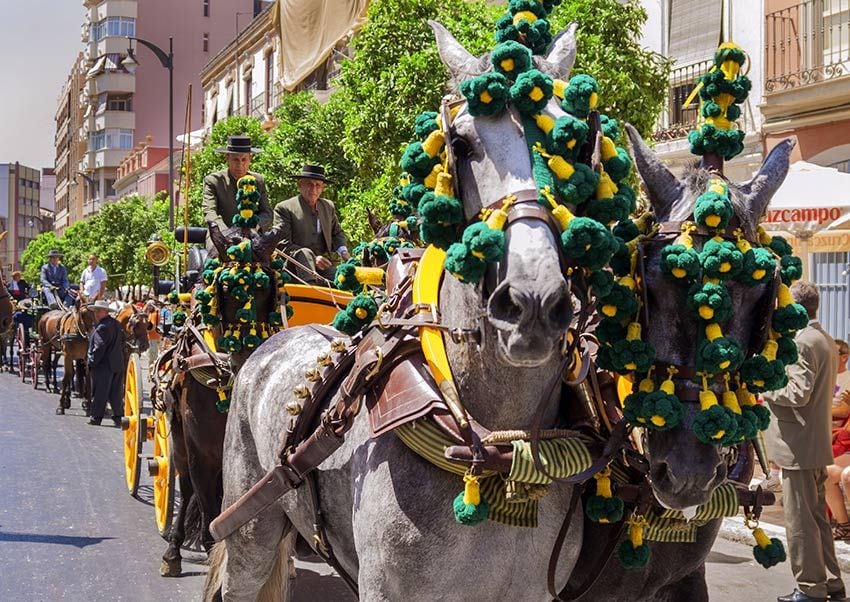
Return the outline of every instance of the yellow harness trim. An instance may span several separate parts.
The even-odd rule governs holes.
[[[421,259],[419,267],[416,271],[412,291],[413,303],[429,307],[436,314],[439,297],[439,289],[443,273],[443,267],[446,255],[444,251],[431,245],[426,250]],[[444,343],[440,329],[424,326],[419,328],[422,351],[438,388],[444,380],[453,381]]]

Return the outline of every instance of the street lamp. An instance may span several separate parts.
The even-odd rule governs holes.
[[[136,68],[139,64],[135,57],[131,41],[135,41],[149,48],[159,60],[162,66],[169,70],[169,132],[168,136],[169,170],[168,186],[169,196],[168,218],[169,222],[169,231],[173,231],[174,227],[174,154],[173,143],[174,139],[173,124],[173,38],[169,36],[169,52],[167,53],[157,46],[143,39],[128,36],[128,55],[121,63],[131,74],[135,73]]]
[[[94,201],[94,193],[96,182],[93,178],[82,172],[78,171],[76,174],[81,177],[87,182],[89,191],[89,201]]]

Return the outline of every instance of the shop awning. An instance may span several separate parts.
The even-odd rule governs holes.
[[[765,229],[792,232],[816,232],[840,229],[850,229],[850,174],[841,172],[833,168],[825,167],[799,160],[791,165],[786,179],[771,201],[764,223]]]

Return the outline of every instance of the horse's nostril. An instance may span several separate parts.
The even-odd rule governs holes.
[[[519,323],[523,310],[520,304],[515,300],[510,286],[502,285],[492,295],[488,305],[489,314],[491,319],[506,322],[511,324],[515,324]]]
[[[549,301],[551,307],[546,314],[553,328],[560,330],[565,330],[570,324],[572,317],[572,305],[570,297],[565,287],[556,296]]]

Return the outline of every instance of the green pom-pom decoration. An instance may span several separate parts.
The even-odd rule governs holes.
[[[201,318],[203,324],[213,327],[218,326],[221,322],[221,318],[217,315],[206,313],[202,313]]]
[[[415,177],[424,178],[430,174],[434,166],[438,164],[440,159],[438,154],[432,157],[424,150],[422,142],[416,141],[409,144],[406,148],[402,156],[401,163],[401,168]]]
[[[732,242],[722,239],[714,238],[707,241],[699,255],[705,278],[706,277],[723,281],[731,279],[739,274],[743,265],[743,254]]]
[[[501,73],[489,72],[464,81],[460,85],[460,91],[467,100],[467,109],[471,116],[484,116],[495,115],[503,110],[510,95],[510,86],[508,81]]]
[[[782,541],[777,538],[770,538],[770,545],[763,548],[758,545],[753,547],[753,554],[756,561],[765,568],[770,568],[786,560],[787,556]]]
[[[725,322],[731,318],[734,309],[731,298],[725,286],[721,284],[704,283],[693,285],[688,293],[688,306],[695,318],[709,322]]]
[[[688,136],[690,144],[691,153],[697,155],[704,155],[710,153],[718,154],[726,160],[730,160],[742,152],[745,134],[744,130],[726,130],[720,129],[710,124],[703,124],[700,129],[691,131]]]
[[[731,338],[719,337],[712,341],[702,340],[697,347],[696,367],[698,372],[704,372],[710,375],[715,375],[727,371],[733,371],[743,362],[743,353],[738,342]]]
[[[438,224],[434,224],[423,222],[419,225],[420,231],[420,237],[423,242],[427,244],[431,244],[438,248],[447,249],[455,242],[457,241],[458,235],[456,226],[445,226]]]
[[[253,307],[249,309],[241,308],[236,311],[235,318],[238,322],[245,324],[256,320],[256,313]]]
[[[681,244],[671,244],[666,246],[662,249],[660,262],[662,273],[676,280],[687,283],[695,279],[699,275],[701,266],[699,255],[696,250],[692,248],[688,248]]]
[[[615,183],[619,183],[628,176],[631,169],[631,159],[626,149],[620,147],[616,147],[617,154],[603,162],[604,169]]]
[[[518,75],[530,69],[532,65],[532,54],[529,48],[512,39],[509,39],[498,44],[493,50],[490,57],[495,70],[495,75],[500,75],[507,80],[514,81]]]
[[[758,354],[744,361],[741,366],[740,371],[741,379],[746,383],[749,390],[755,393],[780,389],[784,387],[787,383],[787,375],[785,370],[785,366],[781,361],[777,360],[770,361],[764,355]]]
[[[643,409],[643,404],[648,393],[641,391],[635,391],[627,395],[623,403],[623,411],[624,417],[632,426],[642,426],[646,421],[645,415]]]
[[[792,303],[786,306],[777,308],[774,312],[772,318],[772,327],[775,332],[785,335],[793,333],[806,327],[809,320],[808,313],[802,305],[796,303]]]
[[[232,335],[227,335],[218,339],[217,346],[220,351],[227,353],[236,353],[242,350],[242,344],[239,338]]]
[[[476,525],[486,520],[489,513],[489,503],[482,498],[479,504],[476,506],[472,504],[463,504],[464,492],[460,492],[453,501],[453,509],[455,520],[460,524],[470,526]]]
[[[349,292],[356,293],[362,290],[363,286],[356,278],[356,269],[360,264],[359,260],[353,258],[338,265],[335,273],[334,284],[335,288]]]
[[[692,429],[696,437],[702,442],[707,444],[724,445],[737,440],[737,434],[738,424],[737,415],[730,409],[720,405],[713,405],[707,409],[698,412],[693,421]]]
[[[241,286],[233,286],[228,288],[228,293],[235,301],[239,302],[243,302],[247,300],[249,296],[249,294],[246,288]]]
[[[611,346],[617,341],[625,339],[626,333],[626,328],[620,322],[615,319],[609,318],[603,318],[597,325],[594,333],[600,343],[605,346]]]
[[[624,504],[623,500],[615,496],[606,498],[598,495],[595,495],[588,498],[585,504],[585,513],[593,522],[608,523],[614,523],[623,520]]]
[[[706,228],[717,229],[725,229],[734,213],[734,209],[727,195],[710,190],[698,196],[694,210],[694,218],[699,225]]]
[[[749,286],[754,286],[764,282],[768,282],[772,279],[776,266],[776,262],[772,254],[768,249],[756,247],[749,250],[744,256],[744,262],[740,273],[737,280]]]
[[[631,250],[628,245],[618,238],[618,248],[610,260],[609,265],[616,276],[622,277],[630,274],[631,270]]]
[[[494,229],[489,227],[486,222],[477,222],[467,227],[462,236],[462,243],[467,246],[471,254],[477,258],[485,262],[493,262],[498,260],[504,255],[505,245],[505,236],[502,230]]]
[[[430,223],[445,226],[452,226],[461,223],[464,217],[462,204],[458,199],[452,196],[433,194],[435,193],[429,191],[422,198],[419,204],[418,210],[423,219]]]
[[[758,415],[751,411],[748,406],[746,406],[741,408],[741,414],[737,416],[738,420],[738,439],[741,441],[751,439],[757,435],[760,429],[760,421]]]
[[[179,296],[177,292],[178,291],[172,291],[167,294],[166,298],[167,302],[174,305],[179,304]]]
[[[213,296],[209,290],[205,289],[200,289],[195,293],[194,297],[200,304],[204,305],[208,305],[211,303]]]
[[[610,293],[615,281],[612,273],[606,270],[598,270],[588,275],[588,284],[592,287],[593,293],[596,297],[603,297]]]
[[[221,267],[221,262],[218,258],[208,257],[204,263],[203,270],[206,271],[208,270],[213,271]]]
[[[597,303],[598,311],[607,318],[613,319],[620,322],[627,320],[636,313],[638,308],[637,301],[633,292],[629,288],[618,283],[615,283],[608,294],[599,298]]]
[[[793,336],[780,336],[777,340],[778,348],[776,358],[787,366],[794,364],[798,361],[798,351],[796,343],[794,340]]]
[[[650,429],[660,431],[669,430],[681,423],[684,415],[684,408],[680,400],[675,396],[660,389],[647,394],[643,401],[640,413],[643,418],[640,422]]]
[[[353,298],[345,309],[337,313],[332,323],[333,327],[342,332],[349,335],[354,335],[373,320],[377,314],[378,308],[377,304],[371,295],[361,293]]]
[[[519,75],[510,90],[511,99],[514,106],[522,115],[532,115],[541,111],[545,108],[552,96],[553,90],[553,81],[551,77],[536,69],[531,69]]]
[[[592,77],[586,74],[579,74],[570,78],[569,82],[564,94],[564,98],[562,102],[562,108],[572,115],[581,119],[586,119],[591,111],[595,108],[599,89],[597,81]]]
[[[474,284],[480,281],[486,271],[487,266],[487,262],[473,255],[468,246],[462,243],[453,243],[447,251],[444,268],[459,280],[465,283]]]
[[[422,197],[428,192],[428,188],[420,182],[412,182],[402,187],[402,198],[413,208],[417,207]]]
[[[209,285],[213,284],[216,278],[217,272],[214,270],[204,270],[202,273],[202,279],[205,285]]]
[[[508,13],[499,18],[496,22],[496,41],[502,43],[509,41],[521,42],[529,48],[533,54],[543,54],[552,42],[552,37],[549,22],[545,19],[539,18],[532,22],[524,18],[514,23],[512,14]]]
[[[755,404],[748,406],[742,406],[742,414],[748,414],[753,416],[758,430],[765,431],[768,427],[770,422],[771,416],[770,410],[765,406],[761,404]]]
[[[780,257],[783,257],[793,255],[793,248],[784,237],[776,235],[771,237],[771,241],[769,245],[770,249]]]
[[[175,311],[172,315],[172,323],[177,327],[182,327],[185,323],[188,316],[186,312],[182,311]]]
[[[237,213],[233,216],[232,221],[233,226],[238,228],[249,229],[254,228],[259,224],[259,219],[257,215],[252,215],[247,218]]]
[[[556,119],[554,126],[547,136],[546,141],[546,149],[550,154],[563,156],[573,163],[589,133],[589,128],[586,122],[570,115],[566,115]],[[576,162],[573,167],[579,170],[578,165],[583,165],[597,176],[594,188],[598,182],[598,175],[586,165]],[[578,174],[574,174],[570,179],[571,180]],[[582,174],[582,178],[586,178],[586,174]]]
[[[280,312],[269,312],[268,317],[268,324],[273,327],[282,326],[283,324],[282,316]]]
[[[630,219],[626,219],[621,221],[614,226],[613,230],[613,234],[625,242],[628,242],[636,238],[642,234],[634,220]]]
[[[613,141],[616,141],[620,136],[621,130],[617,120],[605,114],[599,114],[600,121],[600,125],[604,136],[609,138]]]
[[[655,357],[655,350],[652,344],[646,341],[640,339],[634,340],[623,339],[613,343],[610,347],[610,360],[613,365],[613,370],[622,374],[627,374],[633,372],[647,372],[652,365]]]
[[[424,141],[431,132],[436,130],[439,128],[437,121],[438,113],[433,111],[426,111],[417,116],[415,120],[414,127],[415,134],[417,138]]]
[[[245,263],[252,261],[252,248],[250,242],[245,242],[227,247],[226,254],[230,260]]]
[[[274,258],[270,263],[270,268],[273,270],[278,271],[283,269],[285,264],[284,260],[281,258]]]
[[[618,246],[617,240],[610,231],[602,224],[592,219],[584,217],[575,217],[570,222],[566,230],[562,233],[561,238],[562,245],[567,257],[575,261],[580,265],[591,271],[599,270],[608,263]]]
[[[583,212],[585,216],[604,224],[608,224],[627,219],[633,208],[633,204],[629,200],[634,198],[626,194],[622,195],[616,193],[615,196],[609,198],[591,199],[584,205]]]
[[[219,413],[226,413],[229,411],[230,403],[230,397],[225,397],[227,398],[216,400],[216,408]]]
[[[242,342],[243,348],[247,350],[255,349],[262,343],[262,339],[256,335],[249,334],[242,338]]]
[[[780,262],[780,276],[783,283],[788,286],[791,286],[794,282],[802,277],[802,262],[799,258],[792,255],[786,255],[781,257]]]
[[[650,557],[650,551],[649,546],[645,543],[637,547],[634,546],[631,541],[627,539],[621,543],[618,549],[618,556],[623,567],[627,569],[634,569],[646,567]]]
[[[579,205],[587,200],[594,192],[599,182],[599,175],[588,166],[582,163],[578,162],[572,165],[576,171],[567,179],[556,178],[555,183],[555,189],[558,194],[565,203],[571,203],[575,205]]]
[[[271,279],[269,275],[263,270],[258,270],[253,273],[253,284],[255,289],[261,290],[265,290],[269,287],[271,283]]]

